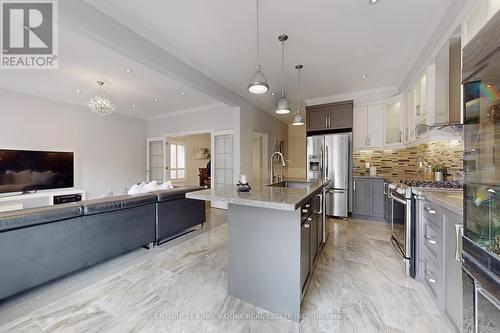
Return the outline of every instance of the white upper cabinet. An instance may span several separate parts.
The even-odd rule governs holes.
[[[403,100],[402,95],[398,95],[388,100],[384,103],[383,109],[384,131],[384,146],[387,147],[395,146],[403,144],[404,118],[403,111]]]
[[[367,106],[355,106],[353,109],[353,148],[365,148],[367,141]]]
[[[371,105],[355,106],[353,110],[353,148],[379,148],[383,147],[383,104],[375,104]]]
[[[369,147],[383,147],[383,143],[384,137],[383,138],[384,128],[384,115],[383,111],[384,109],[382,104],[376,104],[367,106],[367,142]]]
[[[462,41],[462,47],[466,45],[475,35],[487,22],[500,8],[500,0],[479,0],[472,8],[462,23],[461,29]]]

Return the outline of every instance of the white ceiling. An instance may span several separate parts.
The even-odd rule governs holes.
[[[75,33],[60,28],[59,70],[5,70],[0,73],[0,88],[44,97],[77,105],[82,105],[97,93],[97,79],[103,79],[111,84],[106,89],[111,100],[118,108],[118,113],[139,118],[149,118],[182,110],[196,108],[219,103],[218,101],[137,63],[132,62],[127,58]],[[132,72],[126,72],[124,68],[131,68]],[[76,93],[76,89],[81,89],[80,93]],[[158,102],[153,102],[156,97]],[[133,109],[132,104],[137,105]]]
[[[400,85],[446,11],[452,0],[381,0],[375,5],[369,5],[367,0],[317,0],[301,1],[279,0],[261,0],[261,54],[263,69],[271,84],[271,90],[278,95],[280,87],[280,45],[276,37],[281,33],[287,33],[290,39],[286,44],[286,79],[290,100],[296,105],[296,72],[292,67],[298,63],[305,65],[302,76],[302,99],[309,99],[352,92]],[[258,105],[272,112],[276,98],[270,94],[255,96],[246,91],[247,82],[255,66],[255,1],[213,0],[150,0],[144,3],[133,0],[86,0],[91,4],[181,59]],[[364,74],[369,75],[365,80],[360,76]]]

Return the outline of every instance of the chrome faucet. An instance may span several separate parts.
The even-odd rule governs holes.
[[[278,155],[278,159],[281,160],[281,165],[283,168],[286,167],[286,162],[284,156],[281,152],[277,151],[271,155],[270,163],[271,175],[271,182],[274,182],[275,178],[274,161],[274,157]],[[282,174],[280,177],[281,180],[282,176]]]

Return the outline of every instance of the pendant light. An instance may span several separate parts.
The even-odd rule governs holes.
[[[304,118],[300,112],[300,74],[301,70],[303,67],[303,65],[296,65],[295,68],[296,69],[298,74],[297,83],[297,109],[295,113],[294,111],[294,115],[292,125],[297,126],[305,125],[304,124]]]
[[[286,114],[290,113],[290,105],[286,97],[285,92],[285,80],[284,59],[284,43],[288,38],[287,34],[283,34],[278,37],[278,39],[282,45],[282,89],[280,98],[278,99],[275,112],[278,114]]]
[[[259,19],[259,0],[256,0],[256,6],[257,22],[256,26],[257,34],[257,63],[255,72],[249,80],[248,89],[249,92],[255,94],[262,94],[266,93],[269,89],[269,85],[266,77],[262,71],[262,67],[260,64],[260,42]]]

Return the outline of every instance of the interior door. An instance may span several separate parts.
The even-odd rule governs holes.
[[[214,151],[212,159],[212,183],[213,187],[228,185],[234,185],[235,183],[233,163],[234,161],[234,148],[233,135],[225,132],[214,133],[213,139],[214,143]],[[226,209],[228,208],[227,203],[225,202],[212,201],[211,206],[215,208]]]
[[[147,181],[151,181],[155,180],[159,183],[163,183],[166,179],[166,152],[166,138],[149,138],[147,141],[147,164],[146,177]]]

